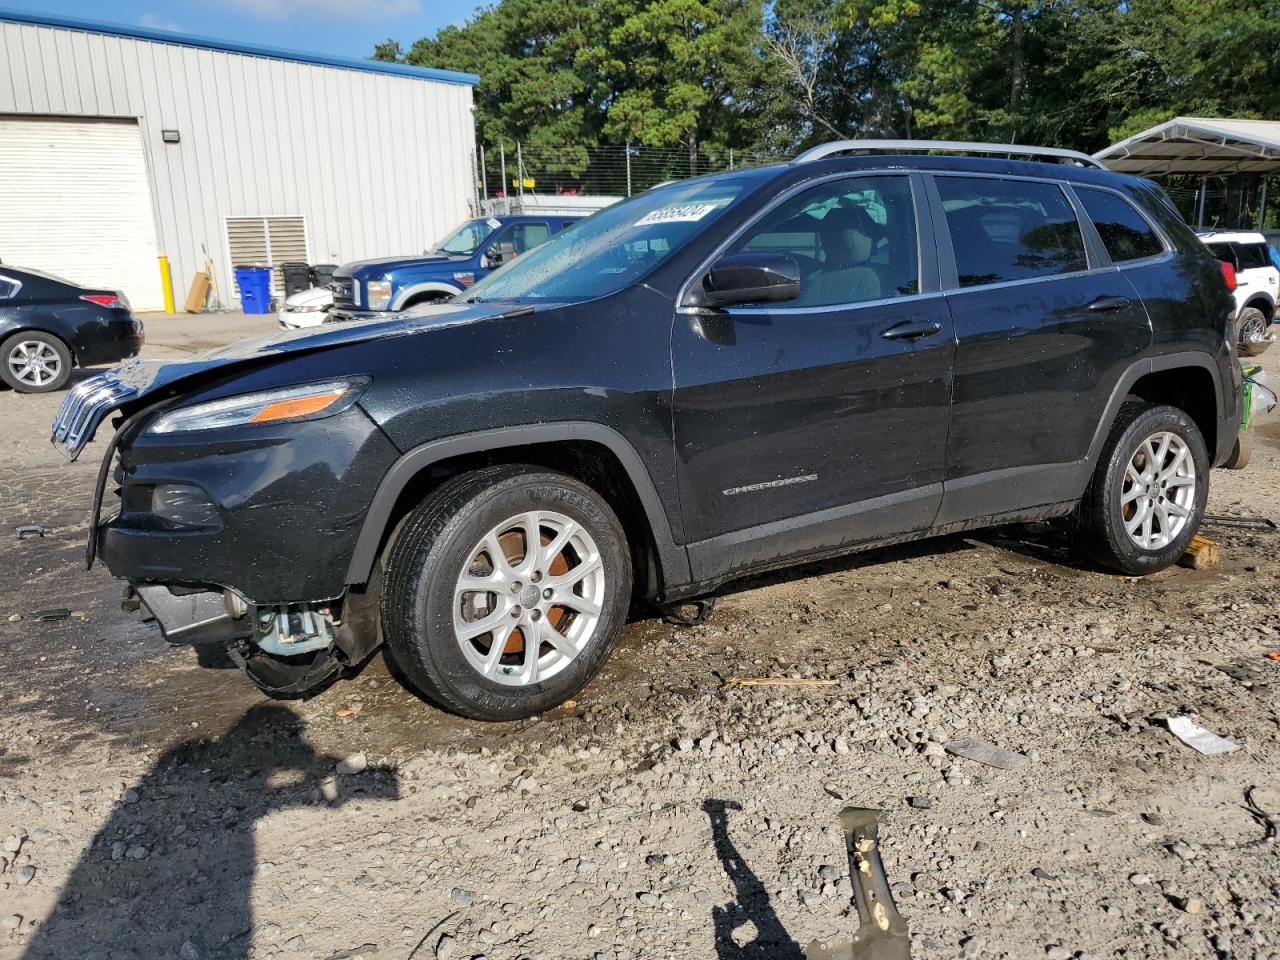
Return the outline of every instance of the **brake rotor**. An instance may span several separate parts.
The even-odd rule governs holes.
[[[525,551],[524,537],[519,531],[510,531],[499,536],[499,544],[508,562],[514,566],[524,559]],[[520,654],[524,653],[525,639],[521,628],[517,627],[509,635],[504,648],[504,654]],[[560,576],[569,572],[569,567],[562,550],[552,561],[546,573],[552,576]],[[565,608],[556,606],[547,611],[547,620],[552,627],[558,630],[566,614]],[[540,533],[541,546],[548,546],[552,539]]]

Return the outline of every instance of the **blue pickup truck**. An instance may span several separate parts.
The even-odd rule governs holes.
[[[330,310],[331,318],[341,320],[365,317],[372,313],[393,312],[455,296],[502,264],[537,246],[582,217],[570,215],[518,215],[475,219],[465,222],[430,253],[421,256],[385,258],[347,263],[335,271],[332,284],[333,304]]]

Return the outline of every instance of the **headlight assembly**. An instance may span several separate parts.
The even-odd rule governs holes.
[[[314,383],[241,395],[173,410],[159,417],[146,431],[153,434],[171,434],[239,426],[323,418],[342,412],[353,404],[368,382],[367,377]]]
[[[378,310],[386,309],[391,299],[391,282],[383,280],[371,280],[366,283],[366,304],[369,309]]]

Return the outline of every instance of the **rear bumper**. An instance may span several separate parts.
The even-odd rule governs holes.
[[[79,366],[92,366],[119,362],[137,356],[145,342],[145,335],[142,322],[130,316],[82,330],[75,346],[76,360]]]

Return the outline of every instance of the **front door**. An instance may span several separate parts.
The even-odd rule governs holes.
[[[835,177],[784,198],[732,242],[727,250],[783,252],[801,265],[802,285],[797,300],[677,315],[673,331],[674,431],[693,576],[707,580],[788,559],[927,528],[940,504],[954,340],[944,300],[936,291],[932,254],[921,252],[917,214],[919,183],[905,174]]]

